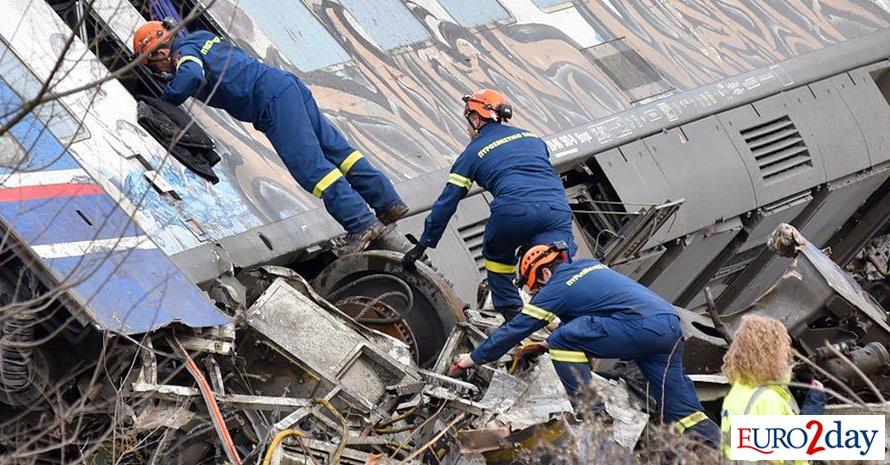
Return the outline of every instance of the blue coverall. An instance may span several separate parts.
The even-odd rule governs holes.
[[[238,120],[252,123],[256,129],[265,133],[291,174],[304,189],[323,199],[327,211],[349,232],[361,232],[376,221],[366,205],[381,213],[401,201],[391,182],[358,151],[353,149],[341,134],[321,113],[309,89],[293,74],[265,65],[212,33],[205,31],[195,31],[174,42],[172,50],[177,72],[160,98],[177,106],[191,96],[213,107],[222,109]]]
[[[614,359],[633,359],[649,383],[650,392],[664,411],[663,421],[676,422],[681,430],[694,432],[716,445],[720,440],[719,426],[705,416],[690,379],[685,375],[682,362],[684,346],[679,317],[672,305],[644,286],[592,259],[583,259],[570,264],[557,265],[550,281],[524,306],[521,314],[497,330],[469,355],[475,363],[482,364],[498,359],[525,338],[558,317],[561,325],[548,337],[551,358],[568,395],[575,396],[580,384],[588,384],[592,378],[587,357]]]
[[[573,255],[575,248],[572,232],[572,215],[565,196],[564,188],[549,161],[547,147],[541,139],[522,129],[491,122],[481,127],[479,132],[453,164],[446,186],[427,217],[419,245],[435,248],[459,202],[475,182],[494,195],[494,201],[490,204],[491,213],[486,225],[482,252],[490,286],[494,308],[508,319],[516,315],[522,306],[522,301],[512,281],[517,260],[516,249],[522,245],[536,245],[564,241],[570,246],[569,255]]]

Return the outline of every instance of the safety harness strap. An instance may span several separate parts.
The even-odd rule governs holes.
[[[583,352],[577,351],[550,349],[550,354],[552,361],[556,362],[573,363],[588,363],[587,355]]]
[[[707,415],[700,411],[696,411],[691,414],[676,421],[676,426],[680,433],[683,433],[687,430],[704,421],[708,419]]]
[[[542,308],[529,304],[525,304],[523,308],[521,313],[528,316],[547,322],[551,322],[558,316]]]
[[[315,186],[312,193],[317,197],[320,198],[323,196],[324,191],[340,178],[344,175],[339,169],[334,169],[324,176]]]
[[[363,158],[363,154],[358,151],[353,151],[339,166],[340,173],[347,174],[356,162]]]

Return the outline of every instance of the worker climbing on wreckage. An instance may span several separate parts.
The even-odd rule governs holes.
[[[549,161],[547,146],[543,141],[526,130],[504,124],[513,116],[512,107],[502,93],[489,89],[483,89],[463,97],[464,107],[463,114],[467,122],[471,141],[452,166],[446,186],[425,221],[424,231],[417,245],[405,255],[403,262],[406,269],[412,270],[427,248],[435,248],[458,204],[475,182],[493,194],[494,198],[486,225],[482,252],[494,308],[508,320],[517,315],[522,308],[522,301],[518,291],[512,284],[516,262],[516,249],[520,246],[563,241],[569,245],[568,257],[572,257],[575,247],[572,234],[572,214],[561,182]]]
[[[132,41],[135,54],[149,53],[143,61],[159,72],[175,74],[161,96],[162,100],[177,105],[181,104],[190,96],[228,112],[233,117],[244,122],[250,122],[267,136],[289,171],[301,187],[323,200],[326,210],[347,231],[346,244],[341,253],[359,252],[371,241],[385,232],[387,226],[407,214],[408,209],[386,176],[378,170],[358,151],[352,148],[343,136],[321,113],[308,87],[291,73],[266,65],[209,31],[196,31],[177,39],[170,34],[176,23],[168,17],[165,21],[149,21],[138,28]],[[369,212],[368,204],[376,211],[377,219]]]
[[[614,359],[633,359],[648,382],[653,397],[660,405],[664,421],[674,423],[680,431],[695,434],[714,447],[720,443],[720,430],[716,423],[706,416],[691,381],[685,374],[683,364],[684,343],[679,317],[672,305],[644,286],[592,259],[585,259],[567,264],[568,246],[562,242],[548,245],[533,246],[521,256],[517,286],[526,286],[533,297],[523,308],[521,314],[497,330],[470,354],[459,359],[448,371],[448,376],[461,376],[468,368],[496,360],[525,338],[559,317],[560,325],[545,342],[538,345],[540,351],[549,350],[554,366],[569,396],[575,398],[581,386],[589,383],[592,377],[587,357]]]

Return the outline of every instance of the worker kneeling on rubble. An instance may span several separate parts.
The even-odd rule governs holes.
[[[522,306],[522,300],[512,281],[516,266],[516,248],[523,246],[564,241],[572,248],[568,256],[573,255],[572,214],[561,182],[548,159],[548,149],[543,141],[526,130],[504,125],[513,115],[512,108],[503,94],[488,88],[463,97],[464,113],[472,140],[452,166],[446,186],[426,219],[423,233],[416,247],[407,253],[403,262],[406,269],[412,270],[416,260],[422,257],[426,247],[436,247],[459,203],[475,182],[493,194],[491,213],[486,225],[482,251],[494,308],[508,320],[518,314]]]
[[[692,382],[685,374],[682,362],[684,346],[679,317],[671,304],[661,298],[644,286],[592,259],[581,260],[567,264],[566,245],[557,243],[546,246],[533,246],[521,257],[518,285],[525,285],[533,296],[531,303],[524,306],[520,315],[496,331],[468,356],[461,358],[449,371],[449,376],[460,376],[468,367],[496,360],[521,341],[558,317],[562,323],[549,337],[547,343],[556,370],[568,394],[574,398],[581,385],[589,383],[592,377],[587,357],[614,359],[633,359],[649,383],[650,393],[659,403],[663,400],[664,421],[675,423],[681,431],[696,434],[715,447],[720,443],[719,427],[703,413]]]
[[[191,96],[217,108],[221,108],[240,121],[250,122],[267,136],[285,165],[301,187],[323,200],[326,210],[347,232],[347,245],[341,249],[342,253],[357,252],[386,231],[385,225],[393,223],[409,211],[386,176],[378,170],[358,151],[353,149],[341,134],[321,113],[309,89],[293,74],[264,64],[209,31],[196,31],[175,39],[170,33],[176,24],[169,18],[163,22],[151,21],[138,28],[133,39],[134,52],[138,55],[149,52],[143,61],[162,73],[176,73],[161,96],[162,100],[178,105]],[[377,220],[368,209],[368,204],[377,212]]]
[[[791,378],[791,340],[784,325],[777,319],[755,315],[745,315],[724,358],[723,371],[732,385],[723,402],[721,428],[724,440],[721,446],[724,454],[729,459],[731,422],[734,416],[749,415],[820,415],[824,413],[826,399],[820,382],[814,378],[810,383],[812,387],[807,393],[802,408],[798,409],[797,403],[786,386]],[[797,465],[806,464],[806,461],[794,461]]]

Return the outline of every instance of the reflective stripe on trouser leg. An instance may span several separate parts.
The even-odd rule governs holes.
[[[357,151],[353,151],[338,166],[340,172],[344,174],[348,174],[350,170],[359,160],[363,158],[362,152]]]
[[[554,351],[552,348],[550,351],[554,367],[568,395],[573,397],[577,394],[580,387],[589,384],[592,379],[590,368],[585,355],[585,362],[575,362],[557,361],[553,355]]]
[[[721,444],[721,433],[720,428],[714,421],[709,418],[702,412],[698,411],[693,413],[686,417],[682,418],[675,423],[676,428],[683,434],[698,436],[711,446],[716,447]]]
[[[550,350],[551,359],[555,362],[580,363],[588,363],[588,359],[585,353],[580,351],[576,351],[555,349]]]
[[[513,283],[513,274],[508,274],[496,273],[489,270],[487,273],[489,287],[492,294],[492,301],[495,311],[503,314],[510,313],[516,314],[522,307],[523,303],[518,290]]]
[[[296,86],[290,86],[270,100],[266,111],[267,117],[263,124],[258,126],[267,136],[291,174],[300,186],[307,191],[321,197],[329,214],[348,232],[358,232],[364,230],[375,221],[365,202],[342,177],[337,166],[326,159],[312,126],[306,122],[310,115],[306,108],[307,102]]]
[[[337,169],[331,171],[315,184],[312,192],[317,198],[322,198],[324,191],[328,189],[331,185],[344,175]]]
[[[590,384],[592,377],[588,360],[588,353],[593,356],[583,342],[586,335],[597,335],[599,331],[589,331],[593,326],[587,322],[587,318],[582,317],[573,320],[558,327],[550,336],[547,341],[550,348],[549,352],[555,369],[569,396],[575,396],[582,385]],[[599,336],[598,341],[602,341],[605,339]]]
[[[376,211],[380,212],[396,204],[401,203],[401,199],[390,180],[365,157],[358,151],[354,149],[337,129],[328,120],[320,111],[308,88],[298,79],[298,88],[302,92],[307,110],[309,121],[325,157],[328,161],[339,168],[343,174],[347,174],[346,180],[368,205]]]
[[[708,419],[707,415],[703,412],[697,411],[691,414],[677,420],[675,424],[678,430],[682,433],[703,421]]]
[[[379,213],[395,205],[403,202],[390,180],[370,162],[370,160],[359,152],[354,152],[338,165],[346,177],[347,182],[358,192],[368,205]]]
[[[325,189],[322,195],[326,210],[350,233],[363,231],[373,224],[376,220],[366,205],[348,183],[345,178],[340,176],[330,186]]]

